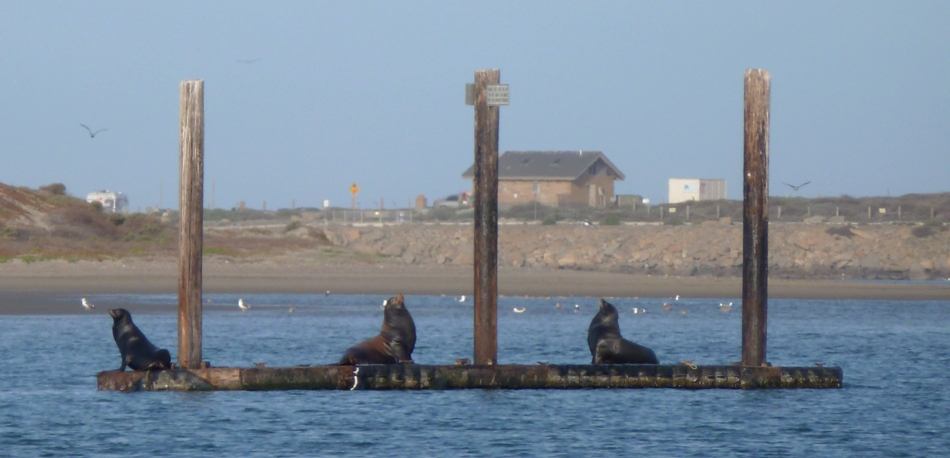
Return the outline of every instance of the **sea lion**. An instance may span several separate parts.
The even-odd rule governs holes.
[[[113,336],[122,358],[119,371],[124,371],[127,366],[135,371],[150,370],[163,370],[172,368],[170,354],[167,349],[160,349],[151,343],[133,322],[130,314],[127,310],[119,308],[108,311],[114,320],[112,329]]]
[[[380,333],[374,337],[359,343],[347,349],[337,365],[378,364],[395,364],[407,362],[412,362],[411,355],[415,345],[416,333],[414,322],[409,312],[405,307],[403,294],[399,294],[383,302],[384,318]]]
[[[618,310],[612,305],[601,298],[600,303],[600,309],[591,322],[588,331],[588,342],[592,357],[592,364],[660,364],[653,350],[622,338],[618,322]]]

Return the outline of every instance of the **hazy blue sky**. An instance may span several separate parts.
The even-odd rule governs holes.
[[[212,179],[216,182],[216,207],[231,207],[242,199],[251,207],[317,206],[326,198],[335,206],[349,206],[349,184],[359,183],[361,207],[403,205],[420,193],[432,200],[472,186],[460,176],[473,161],[473,109],[464,104],[464,86],[478,69],[501,68],[501,81],[511,85],[511,106],[501,107],[500,150],[601,150],[627,175],[616,191],[666,201],[668,178],[726,178],[731,199],[741,199],[743,72],[750,67],[771,71],[771,194],[785,196],[790,189],[782,184],[812,180],[798,195],[890,195],[950,191],[950,1],[689,2],[433,1],[248,2],[0,1],[0,182],[33,187],[62,181],[74,196],[105,188],[127,192],[133,208],[160,204],[177,208],[179,83],[187,78],[205,80],[206,138],[206,204],[210,204]],[[79,123],[108,130],[91,139]]]

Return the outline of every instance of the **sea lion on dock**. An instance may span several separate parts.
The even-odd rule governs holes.
[[[600,303],[600,309],[591,322],[588,331],[588,342],[592,357],[592,364],[660,364],[653,350],[622,338],[618,321],[618,310],[612,305],[601,298]]]
[[[411,355],[415,345],[416,333],[414,322],[404,303],[404,298],[402,293],[383,302],[384,318],[380,333],[376,336],[353,346],[346,350],[338,365],[377,364],[396,364],[406,362],[411,362]]]
[[[150,370],[163,370],[172,368],[170,354],[167,349],[160,349],[151,343],[133,322],[130,314],[126,309],[110,309],[109,313],[114,319],[112,330],[114,339],[121,355],[121,365],[118,371],[124,371],[127,366],[135,371]]]

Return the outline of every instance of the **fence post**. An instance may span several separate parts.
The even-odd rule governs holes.
[[[202,350],[202,254],[203,226],[203,156],[204,130],[203,101],[203,80],[185,80],[180,84],[180,177],[179,196],[180,216],[178,306],[178,361],[181,368],[197,368],[201,366]]]
[[[766,70],[750,69],[745,71],[744,123],[744,196],[743,231],[742,362],[742,366],[763,366],[766,360],[768,257],[768,181],[770,94],[770,75]]]

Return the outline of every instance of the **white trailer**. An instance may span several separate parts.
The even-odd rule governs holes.
[[[106,190],[97,191],[91,192],[87,195],[87,203],[98,202],[102,205],[103,212],[110,213],[129,213],[129,206],[127,196],[120,192],[114,192]]]
[[[685,179],[671,178],[669,181],[669,203],[673,204],[690,201],[722,200],[726,199],[726,179]]]

